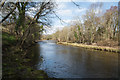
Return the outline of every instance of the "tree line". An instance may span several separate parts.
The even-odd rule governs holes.
[[[116,6],[111,6],[111,8],[107,10],[103,13],[101,10],[101,8],[103,4],[101,3],[95,3],[91,5],[90,6],[88,10],[87,10],[85,15],[83,15],[82,20],[78,19],[77,19],[73,22],[71,22],[70,26],[65,27],[61,30],[56,31],[56,32],[51,35],[46,36],[48,37],[62,42],[75,42],[84,44],[88,44],[88,45],[92,44],[104,46],[118,46],[119,31],[118,20],[118,7]]]

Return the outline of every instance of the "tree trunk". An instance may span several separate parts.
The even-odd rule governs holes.
[[[119,32],[118,33],[118,46],[120,46],[120,2],[119,0],[118,7],[118,28]]]

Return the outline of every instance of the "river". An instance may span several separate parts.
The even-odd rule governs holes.
[[[36,45],[33,50],[35,54],[36,52],[37,54],[37,55],[34,60],[35,68],[39,70],[43,70],[47,73],[49,77],[60,78],[117,78],[118,76],[118,53],[106,52],[102,51],[98,51],[77,47],[61,45],[56,44],[54,41],[46,40],[47,41],[42,41],[37,43],[37,47]],[[41,58],[43,59],[41,62]]]

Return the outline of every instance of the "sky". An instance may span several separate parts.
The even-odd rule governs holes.
[[[119,0],[53,0],[57,5],[55,8],[56,14],[65,22],[59,21],[61,20],[56,17],[52,19],[52,26],[50,28],[46,28],[46,32],[45,30],[44,34],[50,34],[54,33],[59,29],[60,31],[63,27],[68,26],[72,23],[70,22],[72,22],[79,18],[82,22],[83,21],[82,18],[82,16],[86,14],[86,10],[89,10],[90,5],[94,3],[101,2],[103,3],[103,5],[101,9],[101,11],[105,12],[108,8],[109,10],[111,6],[118,6],[118,4]],[[37,2],[46,1],[44,0],[35,0],[31,1],[33,0],[29,0],[28,1]],[[79,5],[79,9],[73,2],[70,1],[73,1],[77,4]],[[13,2],[15,0],[11,1],[13,0],[9,0],[9,2]],[[31,15],[29,16],[32,16],[31,12],[27,13]],[[19,1],[23,1],[25,0],[21,0]]]
[[[82,0],[78,2],[75,1],[75,3],[79,5],[80,8],[77,7],[73,2],[69,1],[68,2],[66,1],[56,2],[57,6],[55,10],[57,15],[65,22],[60,21],[57,17],[52,20],[53,22],[51,28],[47,28],[46,30],[47,31],[43,33],[46,34],[51,34],[55,32],[59,29],[61,29],[66,26],[68,26],[71,22],[76,20],[78,17],[81,21],[82,20],[82,16],[86,14],[86,10],[89,10],[90,5],[97,2],[97,1],[100,2],[102,1],[103,4],[102,9],[101,7],[102,12],[105,12],[108,8],[109,10],[111,6],[118,6],[118,0],[111,0],[107,1],[109,0],[104,0],[104,1],[102,0],[84,0],[84,1]]]

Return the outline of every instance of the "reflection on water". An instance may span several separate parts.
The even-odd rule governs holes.
[[[43,41],[38,43],[39,45],[39,54],[43,57],[43,61],[42,63],[38,61],[37,66],[38,71],[40,69],[44,70],[50,77],[61,78],[117,78],[118,76],[118,55],[117,53],[113,53],[101,51],[94,51],[77,47],[67,46],[62,45],[58,45],[52,41]]]

